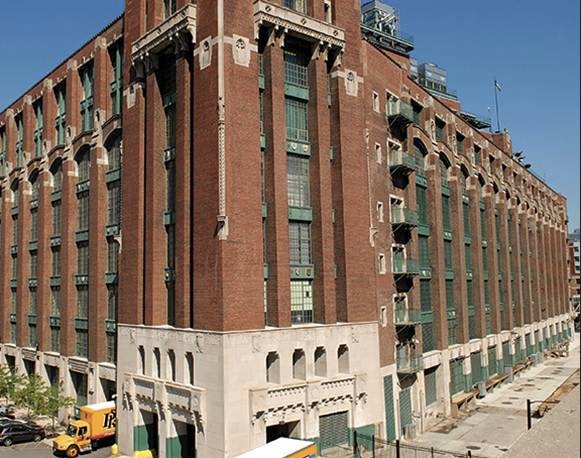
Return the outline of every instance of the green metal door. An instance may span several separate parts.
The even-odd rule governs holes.
[[[396,432],[394,414],[393,386],[393,381],[391,375],[384,377],[384,401],[385,405],[386,425],[386,436],[388,441],[394,441],[396,438]]]
[[[319,417],[320,438],[320,445],[322,450],[346,444],[349,442],[348,412],[341,412]]]
[[[463,359],[459,359],[450,361],[450,395],[451,397],[460,392],[464,391],[463,368]]]
[[[497,366],[496,351],[496,347],[492,347],[488,348],[488,368],[489,376],[493,376],[493,375],[497,374]]]
[[[411,392],[411,386],[400,391],[399,399],[400,405],[400,416],[401,434],[404,435],[405,427],[412,424],[412,415]]]
[[[482,375],[481,356],[481,352],[476,352],[471,354],[471,377],[472,385],[476,385],[478,382],[482,381]]]

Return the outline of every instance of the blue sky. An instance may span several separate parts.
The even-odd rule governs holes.
[[[538,0],[491,0],[479,2],[454,0],[435,2],[423,0],[389,0],[389,4],[400,10],[402,30],[415,36],[416,49],[413,54],[419,62],[431,61],[448,70],[448,86],[458,91],[464,110],[486,115],[489,106],[494,116],[494,96],[493,83],[495,76],[504,88],[500,96],[500,115],[502,126],[509,129],[515,150],[523,150],[534,171],[568,199],[570,228],[579,227],[580,185],[579,40],[579,2],[575,0],[555,0],[549,3]],[[123,11],[123,0],[74,1],[58,0],[58,9],[52,2],[6,2],[2,7],[2,24],[0,36],[0,111]]]

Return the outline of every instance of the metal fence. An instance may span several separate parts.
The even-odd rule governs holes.
[[[427,447],[414,444],[404,443],[398,440],[394,442],[390,442],[370,436],[359,433],[355,433],[353,437],[353,451],[348,455],[354,458],[485,458],[485,457],[472,454],[472,451],[468,450],[464,453],[441,450],[433,447]]]

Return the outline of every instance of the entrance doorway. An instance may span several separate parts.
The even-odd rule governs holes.
[[[293,438],[297,439],[300,438],[300,424],[298,420],[294,422],[284,423],[267,427],[267,436],[266,443],[271,442],[279,438]]]

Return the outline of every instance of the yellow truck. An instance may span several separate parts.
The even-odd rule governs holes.
[[[279,438],[263,446],[238,456],[237,458],[318,458],[317,447],[315,443],[308,441],[285,438]]]
[[[92,451],[97,449],[100,443],[107,442],[113,442],[116,432],[116,408],[114,400],[107,402],[84,406],[80,410],[80,419],[70,422],[65,433],[59,436],[53,440],[53,452],[56,454],[63,454],[70,458],[75,458],[82,452]]]

